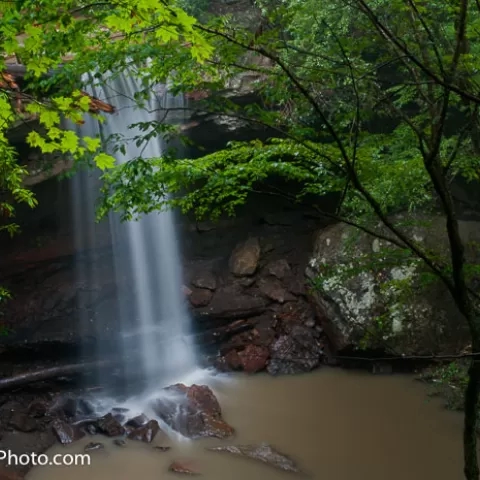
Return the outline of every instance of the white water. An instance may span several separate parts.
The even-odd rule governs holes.
[[[198,370],[194,346],[189,342],[190,320],[181,289],[182,281],[181,265],[173,212],[150,213],[139,220],[121,224],[116,216],[111,216],[110,220],[118,294],[119,308],[118,331],[112,331],[112,336],[119,335],[116,341],[123,356],[122,374],[128,381],[141,379],[144,389],[152,390],[192,376]],[[181,106],[182,99],[173,97],[165,91],[161,97],[152,92],[151,97],[143,108],[138,108],[133,95],[142,88],[139,80],[127,72],[99,87],[90,87],[89,93],[115,107],[115,114],[105,114],[105,122],[101,123],[90,118],[76,131],[87,136],[100,136],[104,142],[113,134],[124,135],[125,155],[119,152],[114,154],[118,163],[123,163],[140,156],[147,158],[160,157],[165,146],[163,140],[158,137],[137,147],[132,137],[144,134],[137,128],[129,128],[132,124],[157,120],[165,115],[165,108]],[[92,215],[92,197],[98,196],[98,180],[90,174],[81,174],[76,181],[76,230],[80,238],[94,235],[93,218],[86,219],[77,205],[87,203],[87,215]],[[88,262],[94,267],[86,272],[84,267],[79,270],[79,274],[95,284],[95,260]],[[126,393],[139,393],[137,385]],[[95,241],[88,243],[95,246]]]

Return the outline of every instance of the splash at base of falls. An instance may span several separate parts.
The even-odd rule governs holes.
[[[97,339],[108,338],[115,354],[124,359],[116,372],[99,373],[98,381],[103,385],[114,385],[125,395],[133,395],[158,389],[195,374],[198,370],[195,348],[190,339],[190,318],[181,289],[182,279],[178,240],[176,236],[173,212],[154,212],[136,221],[121,223],[116,215],[110,215],[110,233],[116,282],[115,287],[119,317],[108,323],[102,318],[91,318],[88,311],[83,321],[98,324]],[[101,86],[86,85],[85,90],[93,96],[114,106],[116,113],[104,115],[104,123],[88,116],[84,125],[75,128],[80,135],[101,138],[108,152],[115,156],[119,165],[140,158],[151,159],[160,157],[165,148],[164,140],[156,136],[146,144],[137,141],[147,133],[136,125],[159,121],[161,114],[173,104],[177,106],[183,100],[166,92],[158,99],[152,89],[149,99],[141,109],[135,99],[143,87],[140,79],[130,72],[107,78]],[[89,252],[88,269],[79,260],[77,270],[78,282],[89,285],[97,285],[98,267],[96,253],[95,199],[99,194],[99,178],[83,172],[77,176],[74,191],[74,215],[77,246],[80,250]],[[105,355],[100,341],[96,357]],[[119,142],[124,146],[118,150]]]

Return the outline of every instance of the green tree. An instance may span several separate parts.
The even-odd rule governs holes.
[[[478,310],[478,293],[468,284],[464,244],[460,236],[450,183],[456,175],[479,181],[480,157],[477,143],[479,96],[478,91],[480,6],[472,1],[429,2],[424,0],[301,0],[269,1],[257,0],[259,24],[244,29],[225,18],[199,26],[216,49],[212,61],[218,69],[211,86],[214,91],[219,78],[231,79],[244,70],[257,71],[261,77],[257,90],[261,100],[259,104],[241,107],[217,96],[205,101],[201,108],[265,125],[280,133],[268,142],[240,143],[202,158],[176,160],[166,155],[152,163],[138,158],[107,173],[103,213],[111,209],[121,211],[128,220],[156,209],[177,208],[204,216],[219,216],[225,211],[231,214],[254,191],[285,196],[296,202],[335,191],[341,198],[336,213],[322,211],[320,202],[314,205],[321,214],[345,222],[395,245],[421,261],[430,272],[446,286],[470,330],[473,352],[465,398],[465,477],[469,480],[479,479],[476,445],[477,408],[480,383],[480,318]],[[394,212],[435,209],[439,205],[445,216],[445,232],[449,241],[449,255],[442,257],[427,250],[391,219]],[[279,192],[267,181],[279,176],[299,184],[299,193]],[[388,233],[384,234],[374,226],[379,219]],[[168,191],[172,196],[158,196]]]

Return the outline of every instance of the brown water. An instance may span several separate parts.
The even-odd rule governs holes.
[[[174,447],[167,454],[154,450],[152,446],[130,441],[126,448],[115,447],[111,440],[103,437],[83,439],[68,448],[57,446],[47,453],[82,453],[84,445],[92,440],[102,442],[107,446],[104,451],[91,452],[91,465],[72,467],[36,467],[27,475],[28,480],[141,480],[178,479],[180,475],[167,472],[168,466],[173,460],[192,460],[206,480],[281,480],[296,476],[248,459],[232,457],[228,454],[205,451],[205,446],[267,442],[296,461],[312,480],[462,480],[462,417],[458,414],[445,411],[439,402],[428,400],[426,388],[410,377],[388,376],[375,376],[325,368],[317,373],[296,377],[237,376],[231,381],[214,388],[223,409],[225,419],[238,430],[235,438],[223,441],[213,440],[176,443],[171,440],[153,442],[162,445],[170,444]]]

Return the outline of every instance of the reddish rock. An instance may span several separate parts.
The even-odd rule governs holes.
[[[182,290],[182,294],[186,297],[188,297],[192,294],[192,290],[186,286],[184,285],[182,285],[181,290]]]
[[[102,433],[106,435],[111,437],[123,435],[125,433],[125,429],[111,413],[108,414],[98,420],[97,425],[98,430]]]
[[[134,440],[141,441],[147,443],[151,443],[152,441],[160,430],[159,423],[155,420],[149,420],[146,424],[142,426],[137,428],[128,434],[128,438]]]
[[[183,435],[189,438],[214,437],[219,438],[225,438],[232,435],[234,432],[233,428],[222,419],[220,406],[216,398],[211,390],[208,386],[194,385],[188,387],[182,384],[177,384],[164,389],[166,395],[152,402],[152,407],[157,415],[169,426]]]
[[[279,260],[273,261],[267,264],[266,270],[269,274],[274,276],[278,278],[278,279],[282,279],[286,277],[291,274],[291,269],[289,264],[284,258]]]
[[[238,355],[240,359],[242,368],[244,372],[251,373],[255,373],[264,370],[266,366],[269,356],[269,352],[268,348],[251,344],[247,346],[245,350],[241,351]]]
[[[212,291],[207,289],[195,288],[192,292],[189,298],[190,303],[195,307],[203,307],[208,305],[212,299],[213,295]]]
[[[258,238],[252,237],[242,244],[237,246],[231,255],[229,263],[231,273],[236,276],[249,276],[254,274],[257,269],[260,257],[261,250]]]
[[[224,357],[226,365],[228,370],[240,370],[243,368],[242,361],[237,351],[235,350],[230,350]]]
[[[200,475],[200,473],[193,462],[189,461],[174,461],[169,467],[169,471],[176,473],[182,474],[193,475]]]
[[[28,432],[32,432],[37,430],[38,426],[37,421],[26,413],[15,411],[12,415],[8,423],[13,428],[18,431],[27,433]]]

